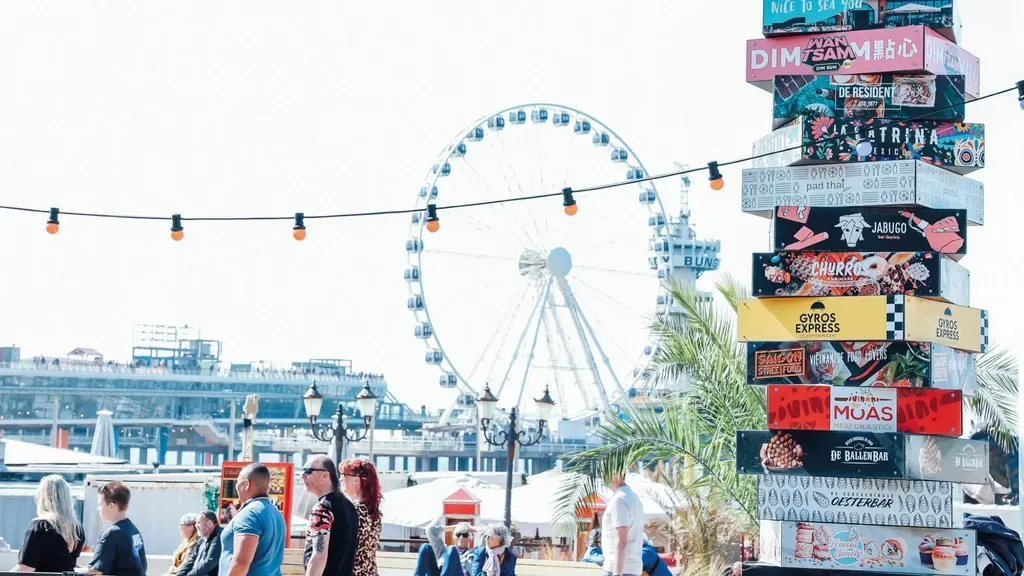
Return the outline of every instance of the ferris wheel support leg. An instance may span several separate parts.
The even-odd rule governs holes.
[[[555,328],[572,368],[575,383],[584,401],[586,408],[590,409],[595,407],[588,393],[581,373],[577,364],[573,361],[572,354],[570,345],[561,321],[558,315],[552,308],[551,315],[554,318]],[[563,399],[563,412],[564,414],[567,410]],[[571,316],[573,310],[566,305]]]
[[[522,399],[530,368],[532,364],[543,318],[543,312],[550,297],[553,278],[549,273],[538,309],[537,319],[532,341],[530,346],[521,384],[515,406],[518,407]]]
[[[607,410],[610,407],[607,396],[595,359],[588,343],[584,329],[580,319],[582,315],[564,277],[560,277],[557,282],[561,291],[578,336],[586,358],[588,366],[592,373],[595,381],[595,386],[598,390],[603,408]]]
[[[566,282],[564,289],[571,299],[573,308],[575,309],[586,330],[592,339],[597,350],[612,379],[621,394],[625,392],[617,375],[612,368],[610,362],[586,317],[574,295]]]
[[[543,304],[546,299],[546,294],[547,290],[550,286],[550,280],[544,292],[539,292],[537,298],[536,303],[531,311],[515,348],[513,355],[497,389],[496,396],[500,398],[504,387],[508,379],[512,369],[516,362],[529,330],[535,316],[539,316],[539,312],[543,310]]]

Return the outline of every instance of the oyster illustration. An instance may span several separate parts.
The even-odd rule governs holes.
[[[849,518],[849,522],[853,524],[859,524],[861,519],[859,514],[856,512],[851,512]],[[867,520],[870,520],[869,516]]]
[[[768,503],[773,506],[778,505],[778,492],[774,489],[769,491],[768,496]]]
[[[900,521],[895,514],[890,514],[885,518],[885,522],[876,522],[877,524],[882,525],[888,525],[895,526],[900,525]],[[909,521],[909,516],[908,519]]]
[[[935,516],[931,515],[927,515],[926,519],[926,523],[927,527],[932,527],[932,528],[937,526],[937,519]]]
[[[918,508],[920,512],[926,513],[929,508],[929,501],[926,495],[921,495],[918,500]]]
[[[875,479],[874,482],[875,489],[881,491],[885,490],[886,482],[886,480],[882,479]]]
[[[843,490],[847,489],[849,484],[848,479],[842,477],[838,479],[837,484],[837,488],[839,489],[843,489]]]
[[[949,522],[947,517],[945,516],[940,516],[939,521],[939,526],[944,528],[948,528],[949,526]]]
[[[948,514],[952,512],[952,503],[951,499],[945,499],[943,503],[943,511]]]
[[[810,515],[806,509],[801,509],[799,513],[799,520],[805,522],[810,520]]]
[[[907,483],[903,481],[899,481],[890,479],[885,482],[889,490],[894,492],[898,489],[900,489],[905,493],[908,489]]]
[[[791,499],[791,494],[789,490],[782,490],[780,494],[780,500],[781,504],[785,507],[789,507]]]
[[[822,520],[822,516],[820,512],[820,511],[815,510],[811,515],[811,521],[816,522],[821,522]]]
[[[797,519],[797,515],[795,509],[791,508],[789,508],[786,516],[786,520],[789,521],[796,521]]]
[[[876,513],[874,517],[874,523],[878,525],[884,525],[886,517],[883,513]]]
[[[839,511],[836,517],[836,521],[839,523],[847,523],[847,517],[845,512],[843,511]]]
[[[909,514],[903,513],[900,517],[898,525],[903,526],[907,526],[911,525],[911,518]]]
[[[767,496],[766,491],[763,486],[758,490],[758,505],[763,506],[767,500]]]
[[[906,508],[908,512],[914,512],[916,509],[916,499],[912,496],[906,497]]]
[[[793,506],[799,508],[804,505],[804,498],[799,490],[793,493]]]
[[[775,512],[774,513],[774,518],[778,520],[782,520],[785,519],[785,513],[784,509],[780,508],[776,508]]]
[[[937,514],[941,512],[942,508],[942,503],[941,499],[937,496],[933,496],[931,500],[931,510]]]
[[[831,523],[835,521],[835,516],[834,512],[830,511],[826,511],[824,514],[824,521],[827,523]]]
[[[821,477],[815,477],[811,478],[811,483],[815,488],[819,488],[822,486],[823,482]]]
[[[766,507],[761,511],[760,520],[773,520],[775,519],[772,514],[770,507]]]
[[[826,488],[834,488],[836,484],[836,479],[834,478],[828,477],[824,479],[824,481]]]
[[[931,494],[935,494],[936,490],[936,483],[934,482],[927,482],[925,485],[928,493]]]
[[[793,476],[789,476],[788,479],[788,483],[790,488],[796,488],[798,484],[798,480],[797,477]]]
[[[810,478],[806,477],[800,477],[799,479],[799,483],[801,488],[806,489],[810,486]]]
[[[861,484],[861,480],[856,478],[854,479],[850,479],[850,488],[854,490],[856,490],[860,489]]]
[[[916,526],[924,526],[924,520],[921,515],[920,513],[914,515],[913,520],[913,525]]]
[[[913,480],[913,489],[914,493],[919,494],[923,492],[924,490],[924,484],[923,482],[919,480],[915,480],[914,482]]]
[[[938,485],[938,489],[941,495],[942,494],[948,494],[950,491],[950,483],[946,482],[939,482]]]
[[[814,491],[812,494],[814,501],[819,507],[824,508],[829,506],[829,500],[827,496],[820,492]]]

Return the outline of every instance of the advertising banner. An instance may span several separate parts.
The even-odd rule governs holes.
[[[962,411],[962,395],[960,391],[919,388],[843,387],[804,385],[775,385],[768,387],[768,429],[773,430],[812,430],[892,432],[960,437],[963,432]]]
[[[967,174],[984,167],[985,155],[985,133],[983,124],[922,120],[914,121],[878,118],[863,120],[810,115],[804,115],[779,130],[786,130],[787,142],[794,137],[794,128],[798,126],[801,148],[782,154],[774,154],[755,160],[752,167],[763,168],[802,165],[870,162],[915,159],[961,174]],[[856,148],[861,141],[868,141],[872,146],[871,155],[860,156]],[[773,134],[760,139],[774,141],[778,137]],[[755,143],[754,151],[765,146]]]
[[[965,91],[970,98],[980,96],[980,62],[978,58],[944,37],[924,26],[903,27],[778,37],[748,40],[746,50],[746,81],[769,91],[773,90],[772,81],[777,75],[846,74],[860,75],[894,73],[919,73],[941,75],[963,75],[965,79]]]
[[[855,342],[832,341],[804,342],[748,342],[747,347],[747,383],[754,385],[778,385],[811,384],[851,387],[933,388],[943,390],[958,390],[967,395],[974,395],[976,388],[976,360],[973,354],[943,346],[910,341],[882,342],[877,341]]]
[[[760,520],[831,522],[858,524],[872,524],[892,526],[939,527],[948,528],[954,526],[953,506],[962,502],[962,491],[950,482],[940,482],[882,479],[853,479],[828,477],[758,476],[758,516]]]
[[[291,534],[291,516],[294,481],[294,463],[264,463],[270,471],[271,477],[270,489],[268,494],[269,498],[283,515],[286,523],[286,534]],[[221,484],[219,494],[219,508],[218,512],[220,523],[225,524],[229,523],[236,513],[241,504],[235,485],[240,472],[250,462],[222,462],[221,467]]]
[[[788,124],[755,141],[752,146],[752,168],[764,168],[785,167],[800,162],[803,158],[801,149],[802,145],[802,132],[801,119],[797,118]]]
[[[986,352],[988,347],[988,316],[986,311],[909,296],[876,296],[804,298],[769,298],[740,300],[738,308],[738,340],[743,342],[756,341],[782,341],[879,340],[883,341],[906,340],[939,344],[971,352]]]
[[[945,0],[939,7],[924,6],[909,0],[764,0],[763,21],[763,33],[766,37],[797,34],[859,30],[917,25],[927,26],[953,42],[958,42],[962,27],[955,7],[960,0]]]
[[[759,297],[810,296],[842,296],[903,294],[937,299],[960,305],[968,305],[970,301],[970,278],[968,270],[950,259],[934,252],[779,252],[753,254],[752,296]]]
[[[977,539],[974,530],[866,525],[856,525],[851,523],[783,522],[770,522],[761,523],[761,561],[787,568],[810,568],[818,570],[838,570],[893,573],[900,574],[943,574],[972,576],[976,574]]]
[[[986,352],[988,347],[988,312],[983,310],[950,305],[925,299],[907,297],[906,302],[906,311],[905,338],[909,340],[925,340],[955,348],[975,352]]]
[[[909,206],[916,205],[936,209],[966,209],[968,224],[984,225],[984,185],[979,182],[918,160],[897,160],[877,162],[749,169],[742,171],[742,211],[771,218],[775,208],[782,206],[833,207]],[[786,129],[793,132],[791,142],[799,141],[798,129]]]
[[[736,474],[852,478],[877,478],[899,480],[930,480],[968,484],[983,484],[988,482],[988,444],[982,441],[936,436],[910,436],[900,433],[867,433],[863,431],[772,430],[741,430],[736,433]]]
[[[988,480],[988,447],[986,442],[949,437],[866,432],[790,430],[786,431],[737,431],[736,436],[736,466],[739,474],[925,480],[984,485]]]
[[[947,210],[924,208],[915,209],[882,207],[867,207],[855,208],[827,207],[821,208],[787,206],[776,208],[772,224],[773,249],[778,250],[813,250],[825,252],[846,252],[855,251],[892,252],[929,251],[942,253],[957,260],[967,253],[967,227],[965,210]]]
[[[778,128],[797,117],[805,115],[858,118],[921,119],[940,121],[963,121],[965,114],[964,76],[960,75],[942,76],[919,74],[871,74],[867,75],[838,75],[776,76],[774,80],[774,128]]]

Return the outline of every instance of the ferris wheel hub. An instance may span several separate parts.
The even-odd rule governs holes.
[[[563,278],[568,275],[572,267],[572,257],[566,248],[556,247],[545,255],[538,251],[530,249],[523,252],[518,261],[519,272],[523,276],[540,278],[546,273],[558,278]]]
[[[550,273],[557,278],[564,278],[570,272],[572,265],[572,259],[570,254],[565,248],[557,247],[550,251],[547,257],[547,268]]]

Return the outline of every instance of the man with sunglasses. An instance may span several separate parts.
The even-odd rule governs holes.
[[[268,496],[271,480],[270,470],[263,463],[251,463],[243,468],[238,475],[235,487],[241,504],[236,515],[222,532],[221,541],[222,548],[220,564],[218,576],[282,576],[281,568],[284,558],[284,548],[288,536],[283,516]]]
[[[338,469],[333,461],[325,455],[313,455],[307,461],[301,475],[307,491],[317,496],[318,500],[309,515],[305,541],[304,554],[305,576],[352,576],[355,554],[357,548],[358,524],[358,513],[350,500],[341,494]]]
[[[428,543],[421,546],[418,555],[414,576],[471,576],[473,569],[473,565],[475,558],[472,533],[472,527],[467,522],[461,522],[452,526],[444,526],[437,524],[427,529]],[[455,545],[446,547],[443,538],[443,533],[450,530],[454,532]]]

